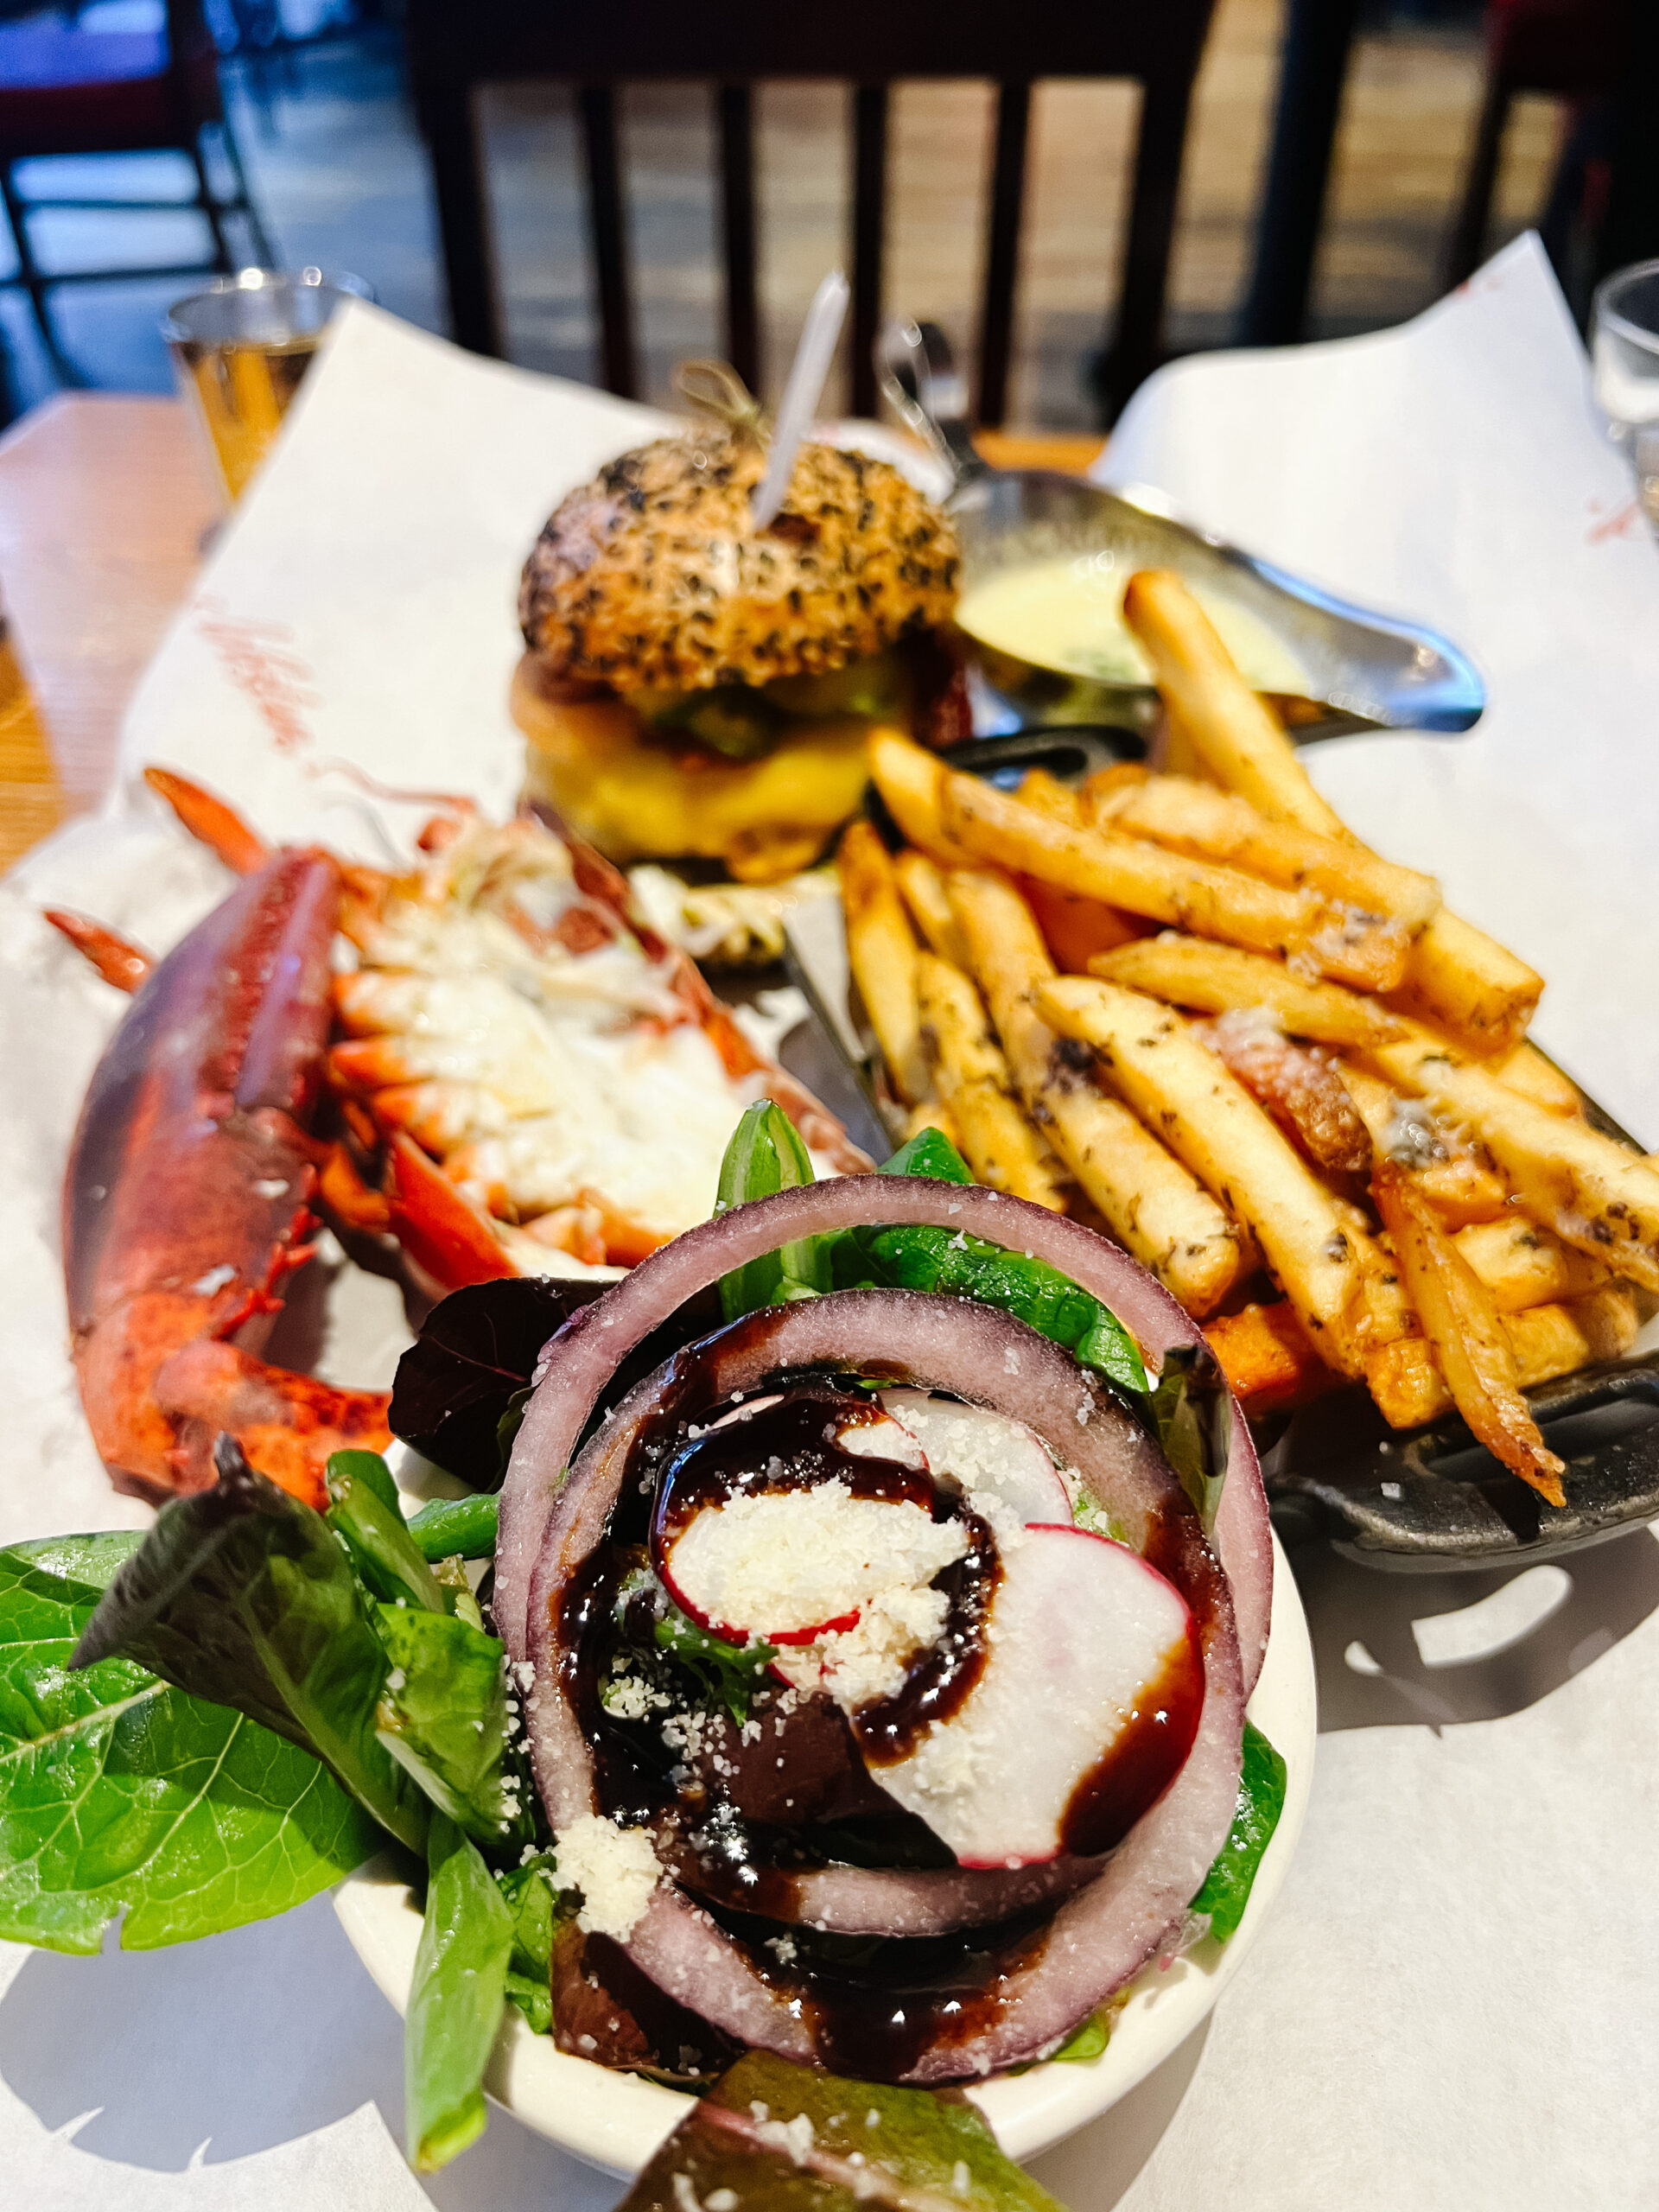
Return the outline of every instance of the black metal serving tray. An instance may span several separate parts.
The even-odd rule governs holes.
[[[1632,1351],[1619,1361],[1580,1371],[1525,1393],[1547,1442],[1567,1464],[1566,1507],[1556,1510],[1503,1466],[1454,1415],[1411,1431],[1391,1431],[1363,1388],[1345,1386],[1294,1411],[1254,1424],[1274,1522],[1287,1543],[1322,1537],[1354,1561],[1390,1572],[1436,1572],[1551,1560],[1608,1539],[1635,1523],[1659,1518],[1659,1351]],[[1071,784],[1115,760],[1142,757],[1147,747],[1141,734],[1120,727],[1060,724],[970,741],[945,755],[950,765],[1010,785],[1034,765]],[[837,1097],[856,1090],[861,1127],[881,1128],[867,1059],[855,1052],[854,1024],[827,1007],[822,981],[797,954],[789,969],[814,1006],[815,1071],[832,1060]],[[1591,1122],[1625,1143],[1635,1141],[1579,1086]],[[873,791],[868,802],[872,817],[895,844],[899,836]]]

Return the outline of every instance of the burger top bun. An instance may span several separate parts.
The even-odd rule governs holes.
[[[955,604],[958,552],[948,518],[888,463],[819,443],[802,445],[781,512],[764,532],[752,529],[748,499],[765,467],[766,450],[753,436],[710,424],[625,454],[562,502],[542,531],[524,570],[518,610],[525,640],[550,677],[607,684],[618,693],[687,690],[830,672],[883,649],[907,632],[947,621]]]

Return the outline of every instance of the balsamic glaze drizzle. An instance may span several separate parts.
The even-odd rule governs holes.
[[[1009,1978],[1034,1961],[1046,1940],[1052,1907],[1039,1907],[1004,1923],[931,1937],[845,1939],[795,1923],[781,1945],[779,1923],[796,1918],[801,1871],[834,1863],[874,1863],[894,1868],[953,1863],[931,1831],[879,1790],[880,1768],[903,1757],[921,1732],[957,1710],[985,1665],[985,1623],[1000,1569],[990,1528],[966,1507],[957,1483],[840,1446],[838,1431],[885,1418],[877,1406],[824,1373],[782,1375],[765,1386],[781,1400],[728,1426],[690,1431],[715,1411],[719,1368],[761,1337],[775,1318],[760,1313],[677,1352],[628,1450],[608,1535],[567,1586],[559,1611],[562,1681],[592,1751],[600,1808],[652,1828],[663,1856],[765,1979],[798,2001],[820,2061],[833,2070],[874,2080],[902,2079],[926,2050],[969,2040],[993,2022],[1008,1999]],[[940,1641],[917,1658],[900,1692],[845,1721],[874,1787],[858,1822],[810,1817],[797,1827],[744,1816],[704,1764],[690,1783],[661,1745],[660,1713],[630,1723],[605,1712],[600,1690],[619,1649],[644,1651],[649,1627],[618,1620],[618,1590],[649,1550],[658,1557],[697,1510],[738,1491],[804,1486],[832,1474],[855,1494],[926,1504],[937,1519],[961,1518],[969,1550],[935,1580],[950,1601]],[[1080,1784],[1066,1818],[1065,1848],[1093,1853],[1118,1840],[1138,1774],[1168,1740],[1162,1726],[1146,1739],[1135,1730]],[[1148,1529],[1146,1556],[1171,1565],[1194,1539],[1177,1517]],[[751,1711],[768,1732],[791,1701],[765,1687]],[[922,1382],[898,1365],[882,1381]],[[1166,1700],[1175,1734],[1188,1717]],[[789,1758],[788,1719],[777,1741]]]

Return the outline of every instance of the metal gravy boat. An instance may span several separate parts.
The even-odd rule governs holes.
[[[1485,685],[1471,660],[1433,628],[1351,604],[1182,518],[1160,491],[1134,484],[1114,493],[1054,470],[991,468],[972,445],[965,382],[938,326],[891,321],[877,339],[876,364],[883,391],[907,426],[924,439],[952,476],[947,502],[962,547],[963,595],[995,574],[1061,557],[1106,556],[1125,578],[1144,567],[1173,568],[1207,595],[1232,603],[1279,642],[1306,676],[1306,694],[1284,696],[1284,720],[1298,744],[1359,730],[1392,728],[1457,734],[1471,728],[1485,708]],[[1152,685],[1103,680],[1022,660],[972,639],[976,728],[986,734],[1008,734],[1037,723],[1111,724],[1148,734],[1160,710]]]

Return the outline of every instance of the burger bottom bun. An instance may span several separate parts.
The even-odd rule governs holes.
[[[648,740],[639,715],[617,700],[569,703],[550,696],[539,657],[526,652],[515,672],[509,704],[529,741],[525,792],[552,808],[571,832],[617,863],[687,857],[721,861],[738,881],[778,881],[815,861],[836,830],[858,810],[868,777],[867,750],[872,723],[855,715],[798,722],[761,760],[740,763]]]

